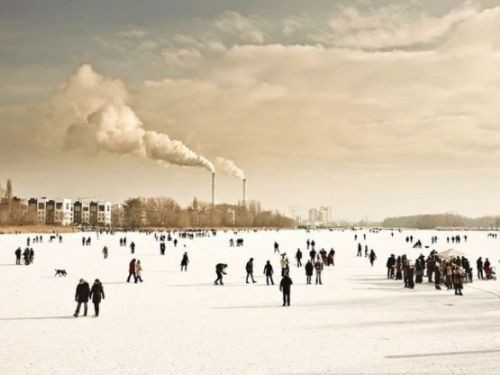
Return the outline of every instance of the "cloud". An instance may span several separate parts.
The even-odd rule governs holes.
[[[167,134],[145,129],[142,121],[133,109],[127,104],[128,94],[122,82],[106,78],[95,72],[90,65],[83,65],[67,82],[52,99],[52,108],[57,115],[53,116],[60,121],[67,121],[72,120],[65,131],[65,143],[66,149],[82,149],[87,153],[98,150],[103,150],[113,154],[123,155],[127,154],[145,158],[162,163],[188,167],[200,167],[213,171],[214,167],[208,160],[196,153],[178,140],[172,140]]]
[[[463,7],[451,10],[443,16],[432,16],[414,3],[410,2],[405,4],[396,4],[375,8],[360,8],[348,6],[339,6],[328,23],[333,34],[328,37],[334,45],[341,47],[369,49],[385,49],[410,47],[434,43],[444,36],[460,23],[478,14],[479,10],[468,3]]]
[[[227,11],[222,14],[214,23],[215,28],[234,37],[240,38],[244,41],[259,44],[264,42],[265,38],[264,33],[259,26],[257,21],[253,18],[244,16],[237,12],[231,11]]]
[[[163,56],[165,60],[166,65],[170,68],[179,69],[190,68],[197,65],[201,61],[202,57],[201,53],[197,50],[193,49],[186,49],[182,48],[163,52]]]

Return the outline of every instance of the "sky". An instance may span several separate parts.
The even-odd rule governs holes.
[[[118,202],[132,196],[170,196],[186,206],[195,197],[209,202],[211,171],[216,170],[216,201],[235,202],[241,198],[241,177],[246,176],[248,198],[260,200],[264,207],[287,213],[293,205],[305,216],[308,208],[324,205],[332,207],[334,219],[354,220],[423,213],[455,212],[471,216],[500,213],[500,105],[500,6],[497,1],[421,0],[298,1],[198,0],[171,1],[93,0],[0,0],[0,183],[11,177],[15,194],[20,196],[93,197]]]

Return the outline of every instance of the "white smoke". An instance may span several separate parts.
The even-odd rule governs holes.
[[[53,116],[56,123],[64,122],[66,126],[65,143],[68,148],[82,148],[88,152],[103,150],[117,154],[130,154],[142,157],[165,164],[193,167],[203,167],[214,173],[214,167],[210,161],[199,155],[179,141],[170,139],[169,135],[144,129],[144,125],[132,108],[127,104],[128,94],[122,81],[108,79],[96,73],[90,65],[83,65],[68,81],[53,98],[52,102]]]
[[[236,177],[242,179],[246,178],[245,177],[243,170],[241,168],[237,167],[234,161],[221,157],[216,157],[216,170],[224,174]]]

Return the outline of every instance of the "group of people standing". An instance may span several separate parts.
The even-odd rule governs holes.
[[[27,246],[23,252],[19,246],[15,251],[16,263],[16,265],[21,265],[21,258],[22,256],[24,260],[24,264],[28,266],[34,262],[34,253],[35,255],[33,248],[28,248]]]

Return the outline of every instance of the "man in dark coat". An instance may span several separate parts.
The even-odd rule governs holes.
[[[25,248],[24,252],[23,253],[23,254],[25,265],[29,265],[29,257],[30,253],[29,248]]]
[[[223,285],[223,275],[226,275],[225,269],[227,268],[227,264],[224,264],[220,263],[216,265],[216,271],[217,279],[215,280],[214,285]]]
[[[130,243],[131,254],[134,254],[135,252],[135,243],[133,242]]]
[[[16,265],[20,265],[21,263],[21,256],[22,252],[20,247],[18,247],[15,252],[16,260]]]
[[[293,283],[290,277],[286,274],[285,274],[282,279],[280,283],[280,291],[282,291],[283,295],[283,306],[290,306],[290,298],[291,286]]]
[[[80,279],[80,281],[78,285],[77,286],[75,296],[75,301],[77,302],[77,306],[76,310],[74,314],[74,317],[78,317],[81,305],[83,304],[84,306],[84,317],[85,315],[86,317],[88,308],[87,305],[90,295],[90,289],[89,285],[84,279]]]
[[[484,279],[483,266],[483,262],[482,257],[479,257],[476,262],[477,268],[478,280],[482,280]]]
[[[300,249],[301,248],[297,249],[296,256],[295,255],[297,262],[297,267],[301,267],[302,265],[301,261],[302,257],[302,253]]]
[[[136,260],[134,257],[129,264],[129,274],[127,280],[127,282],[130,282],[131,275],[132,276],[134,277],[134,281],[137,282],[136,269]]]
[[[165,255],[166,246],[164,242],[161,242],[160,245],[160,253],[161,255]]]
[[[274,273],[273,268],[269,260],[268,260],[264,268],[264,274],[266,277],[266,283],[268,286],[270,281],[273,286],[274,284],[274,282],[272,277],[273,273]]]
[[[396,263],[396,259],[394,254],[390,254],[392,255],[388,258],[386,265],[387,269],[387,279],[392,279],[394,276],[394,268]]]
[[[247,285],[249,282],[248,280],[249,278],[250,277],[253,283],[257,283],[256,282],[253,277],[253,258],[250,258],[248,262],[246,264],[246,273],[247,271],[246,281]]]
[[[96,279],[92,287],[90,294],[90,296],[94,305],[95,315],[97,318],[99,315],[99,305],[102,299],[100,298],[105,299],[105,297],[103,287],[99,279]]]
[[[305,266],[306,278],[306,282],[307,284],[311,284],[311,278],[313,274],[314,268],[314,267],[311,261],[309,260]]]

